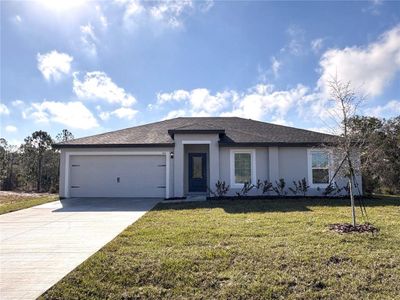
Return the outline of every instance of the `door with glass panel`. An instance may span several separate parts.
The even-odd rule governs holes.
[[[188,174],[189,176],[188,180],[189,188],[189,192],[207,192],[207,157],[206,153],[189,153],[188,161],[189,163],[189,170]]]

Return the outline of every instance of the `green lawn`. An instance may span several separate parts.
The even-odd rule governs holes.
[[[349,221],[350,211],[347,200],[306,200],[292,199],[200,202],[188,204],[160,204],[69,274],[41,297],[47,299],[133,299],[144,298],[159,299],[163,298],[176,299],[188,298],[195,299],[400,299],[400,198],[367,200],[369,220],[381,229],[379,235],[363,234],[351,234],[343,235],[326,230],[329,223]]]
[[[42,195],[38,194],[33,195],[29,194],[27,195],[23,193],[11,193],[3,194],[4,192],[0,195],[0,214],[2,214],[22,209],[49,202],[54,201],[59,199],[57,195],[46,194]]]

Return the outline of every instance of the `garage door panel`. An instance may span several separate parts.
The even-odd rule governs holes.
[[[71,156],[70,163],[70,195],[73,197],[165,197],[165,188],[166,184],[165,173],[165,156],[145,155],[123,155],[119,156],[107,155],[103,156],[83,155],[81,156]]]

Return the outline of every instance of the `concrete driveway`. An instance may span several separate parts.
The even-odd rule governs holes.
[[[10,299],[35,299],[117,235],[124,229],[138,219],[162,199],[96,198],[73,198],[41,205],[11,213],[0,215],[0,294],[1,300]]]

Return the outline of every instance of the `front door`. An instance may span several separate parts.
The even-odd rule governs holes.
[[[207,158],[206,153],[189,153],[189,188],[189,192],[207,192]]]

